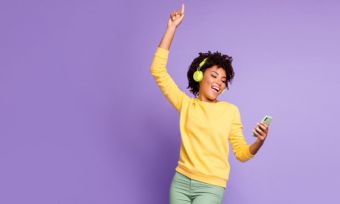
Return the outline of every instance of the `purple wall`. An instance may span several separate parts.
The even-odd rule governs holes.
[[[149,68],[154,52],[165,29],[170,10],[180,8],[181,1],[122,1],[96,0],[32,1],[1,0],[0,8],[0,203],[9,204],[27,203],[32,204],[92,204],[96,203],[149,204],[167,203],[170,183],[178,160],[180,140],[178,114],[162,95],[149,73]],[[236,76],[230,90],[224,93],[221,99],[237,104],[241,112],[246,140],[252,143],[251,129],[266,114],[273,115],[273,121],[267,141],[256,157],[247,163],[240,163],[230,154],[231,176],[223,203],[250,204],[338,203],[340,160],[338,118],[340,114],[339,80],[340,28],[340,2],[335,0],[315,1],[216,1],[186,1],[186,16],[177,33],[172,46],[168,66],[169,72],[182,90],[187,87],[186,70],[192,59],[201,51],[220,51],[233,55]]]

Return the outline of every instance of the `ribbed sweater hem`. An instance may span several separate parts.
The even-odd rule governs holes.
[[[188,169],[184,166],[179,164],[176,168],[176,171],[192,179],[207,183],[209,184],[216,185],[221,187],[226,188],[227,180],[225,179],[214,176],[207,175],[194,171]]]

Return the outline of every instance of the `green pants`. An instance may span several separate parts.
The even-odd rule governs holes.
[[[223,197],[225,188],[218,186],[209,184],[199,181],[191,179],[178,172],[176,172],[173,178],[170,189],[170,204],[221,204]]]

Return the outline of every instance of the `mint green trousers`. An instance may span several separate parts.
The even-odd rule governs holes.
[[[223,197],[225,188],[218,186],[209,184],[199,181],[191,179],[180,173],[176,172],[173,178],[170,189],[170,204],[221,204]]]

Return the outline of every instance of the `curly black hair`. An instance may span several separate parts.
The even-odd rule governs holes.
[[[194,59],[189,67],[187,74],[188,82],[188,87],[187,87],[194,96],[198,96],[197,95],[199,91],[199,82],[194,81],[193,76],[194,73],[197,69],[200,63],[206,58],[207,58],[205,64],[199,69],[204,73],[206,69],[216,65],[221,68],[225,69],[227,79],[225,83],[227,89],[229,89],[229,85],[234,77],[234,71],[232,65],[232,60],[233,60],[231,56],[225,55],[217,51],[213,53],[209,52],[205,53],[200,52],[198,57]]]

